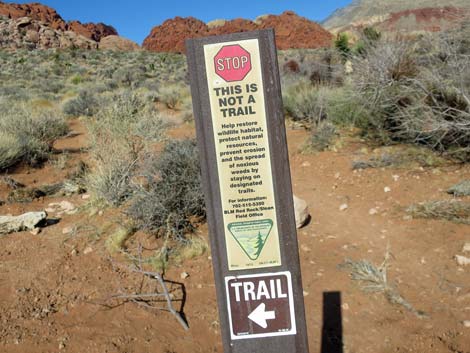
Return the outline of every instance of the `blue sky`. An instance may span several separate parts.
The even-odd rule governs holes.
[[[192,16],[206,22],[216,19],[231,19],[240,17],[248,19],[253,19],[260,15],[267,14],[279,14],[286,10],[292,10],[298,14],[315,21],[320,21],[324,19],[336,9],[347,5],[351,0],[260,0],[208,1],[174,0],[43,0],[35,0],[53,8],[66,20],[78,20],[82,22],[103,22],[114,26],[120,35],[133,40],[140,44],[150,32],[151,28],[160,24],[167,19],[177,16],[184,17]],[[33,1],[3,1],[17,3],[28,3]]]

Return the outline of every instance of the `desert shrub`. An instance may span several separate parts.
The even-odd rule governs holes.
[[[93,116],[97,112],[98,108],[98,101],[94,94],[86,90],[83,90],[79,92],[78,96],[74,98],[69,100],[65,103],[63,107],[63,111],[66,115],[78,117],[79,116]]]
[[[136,187],[135,196],[127,212],[139,225],[143,229],[159,234],[168,231],[178,240],[183,240],[185,232],[193,230],[194,223],[205,218],[205,207],[201,185],[200,169],[197,146],[194,140],[175,140],[168,143],[161,154],[156,157],[150,156],[144,161],[142,174],[146,181],[144,185]]]
[[[158,93],[158,100],[166,105],[169,109],[175,109],[181,101],[183,96],[188,95],[188,87],[178,84],[174,84],[172,85],[168,85],[160,87]]]
[[[351,50],[349,46],[349,38],[347,34],[345,33],[339,33],[336,38],[334,42],[334,45],[337,50],[346,58],[349,54]]]
[[[303,82],[287,87],[283,92],[284,107],[288,116],[290,116],[295,121],[301,121],[312,124],[317,124],[323,121],[327,120],[336,125],[343,126],[347,126],[353,124],[358,124],[363,120],[366,112],[353,94],[348,86],[340,88],[334,87],[314,86],[307,82]]]
[[[126,86],[130,86],[134,87],[140,85],[140,82],[145,79],[145,67],[132,65],[124,66],[119,68],[113,73],[112,78],[117,81],[121,85]]]
[[[14,105],[10,106],[0,105],[0,129],[2,136],[1,148],[2,152],[1,156],[0,169],[5,169],[21,161],[25,161],[33,166],[45,160],[52,149],[53,142],[60,137],[65,135],[68,131],[68,126],[62,116],[52,109],[33,109],[25,105]]]
[[[334,142],[338,135],[338,131],[335,125],[328,121],[324,121],[319,123],[312,133],[304,149],[305,152],[315,151],[322,152],[333,146]]]
[[[23,147],[18,138],[11,134],[9,134],[3,131],[0,131],[0,170],[4,170],[11,166],[20,161],[23,155]]]
[[[325,85],[329,86],[340,85],[343,83],[344,70],[343,59],[339,53],[333,49],[303,49],[283,51],[279,53],[279,60],[281,67],[281,80],[284,86],[286,87],[296,83],[300,80],[308,79],[314,85]]]
[[[418,42],[382,42],[370,48],[366,56],[355,61],[354,81],[357,98],[369,113],[369,118],[361,121],[362,127],[368,134],[383,143],[405,142],[423,145],[464,161],[470,160],[470,64],[467,54],[462,54],[462,48],[466,48],[459,35],[447,33],[436,38],[423,39]]]
[[[90,153],[96,167],[88,176],[87,180],[90,190],[99,198],[105,200],[109,205],[119,206],[133,195],[132,180],[136,176],[141,158],[147,144],[163,140],[166,125],[158,113],[147,106],[145,101],[139,95],[126,92],[112,96],[108,103],[96,114],[96,119],[88,122],[88,128],[90,133],[91,147]]]
[[[284,107],[288,115],[296,121],[303,121],[311,123],[317,123],[326,119],[327,115],[326,110],[326,99],[325,94],[326,90],[317,88],[306,82],[302,82],[286,88],[284,91],[283,97]]]

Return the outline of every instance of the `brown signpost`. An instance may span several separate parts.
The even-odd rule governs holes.
[[[201,165],[206,202],[223,343],[226,353],[258,352],[269,353],[308,353],[308,347],[292,192],[278,67],[273,30],[256,31],[188,40],[186,46]]]

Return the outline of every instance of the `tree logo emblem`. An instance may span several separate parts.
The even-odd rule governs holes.
[[[252,260],[257,260],[261,254],[266,243],[273,226],[273,222],[270,218],[269,219],[261,220],[241,222],[236,222],[228,224],[228,229],[245,254]]]

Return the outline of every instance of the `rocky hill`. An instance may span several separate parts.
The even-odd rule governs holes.
[[[336,32],[353,27],[377,25],[392,29],[424,30],[445,27],[447,23],[456,18],[461,18],[470,7],[470,0],[417,0],[413,1],[405,0],[354,0],[351,4],[343,8],[337,10],[322,23],[324,27],[334,32]],[[404,27],[399,27],[403,23]]]
[[[331,33],[326,30],[316,23],[298,15],[289,10],[278,16],[274,15],[261,16],[254,21],[242,19],[237,19],[228,21],[222,20],[218,20],[208,24],[192,17],[183,18],[179,17],[165,21],[162,25],[153,28],[148,37],[144,40],[143,47],[148,50],[163,52],[184,52],[184,41],[189,38],[195,38],[210,35],[215,35],[269,28],[274,28],[276,32],[276,41],[279,49],[300,48],[312,48],[327,47],[331,45],[333,37]]]
[[[5,3],[0,1],[0,15],[14,20],[25,17],[27,17],[33,20],[42,22],[54,30],[71,31],[83,36],[96,42],[109,35],[118,35],[117,31],[111,26],[101,23],[96,24],[92,23],[86,23],[84,24],[78,21],[71,21],[67,22],[53,9],[40,3],[20,4]]]
[[[22,17],[15,19],[11,19],[0,16],[0,48],[19,49],[39,49],[60,48],[64,49],[71,48],[94,49],[99,47],[97,42],[73,31],[67,30],[55,29],[50,25],[44,22],[32,19],[28,17]]]

